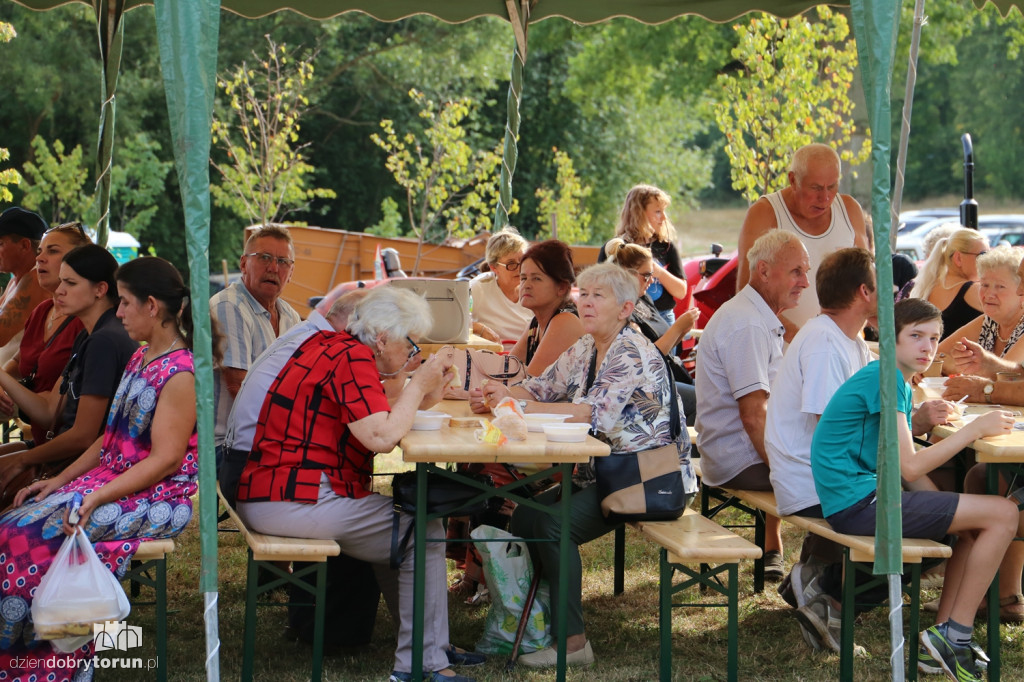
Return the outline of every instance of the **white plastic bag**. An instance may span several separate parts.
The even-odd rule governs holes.
[[[489,525],[482,525],[471,531],[471,537],[476,540],[501,539],[506,542],[478,542],[474,543],[482,558],[483,568],[491,600],[482,637],[476,644],[476,650],[483,653],[505,655],[510,654],[533,575],[533,567],[525,542],[507,532]],[[521,653],[528,653],[550,646],[552,639],[548,632],[550,623],[548,586],[546,582],[540,582],[520,647]]]
[[[60,651],[71,653],[93,639],[93,623],[124,620],[130,612],[130,604],[118,580],[102,563],[88,538],[78,527],[74,534],[66,538],[36,590],[31,609],[35,634],[38,639],[53,640],[53,645]]]

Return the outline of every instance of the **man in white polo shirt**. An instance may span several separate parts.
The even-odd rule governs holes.
[[[768,461],[764,446],[764,426],[770,387],[782,358],[784,328],[778,316],[782,311],[794,307],[807,287],[809,264],[807,250],[793,233],[773,229],[757,239],[748,253],[749,283],[716,312],[703,332],[697,352],[696,393],[698,397],[696,418],[697,440],[704,483],[711,486],[753,490],[771,490]],[[776,583],[783,579],[782,544],[779,519],[769,516],[766,520],[765,557],[765,579]]]

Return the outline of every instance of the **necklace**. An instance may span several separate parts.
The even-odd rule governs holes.
[[[954,284],[950,285],[945,284],[947,275],[944,275],[942,279],[939,283],[942,288],[948,290],[955,288],[959,286],[969,280],[963,279],[957,280]]]
[[[180,338],[178,335],[176,335],[169,346],[162,352],[158,354],[150,357],[152,358],[150,359],[164,355],[171,351],[175,345],[179,342]]]
[[[1001,325],[997,325],[996,335],[998,339],[1001,343],[1006,344],[1013,335],[1013,333],[1021,323],[1022,319],[1024,319],[1024,311],[1022,311],[1021,316],[1019,316],[1017,321],[1015,325],[1011,328],[1010,334],[1005,338],[1000,335]]]
[[[56,308],[51,308],[51,310],[47,317],[46,330],[50,331],[58,318],[66,316],[65,313],[58,313]]]

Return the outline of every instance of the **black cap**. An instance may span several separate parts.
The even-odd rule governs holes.
[[[33,240],[41,240],[44,233],[48,228],[47,224],[39,214],[19,207],[12,207],[5,210],[0,215],[0,237],[7,235],[14,235]]]

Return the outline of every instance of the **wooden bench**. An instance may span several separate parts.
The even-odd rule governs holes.
[[[324,609],[326,589],[326,562],[328,557],[340,555],[340,548],[336,541],[275,536],[258,533],[248,529],[235,511],[224,498],[218,484],[218,496],[230,519],[245,539],[248,549],[242,679],[247,682],[253,678],[254,664],[256,620],[256,607],[263,605],[280,605],[274,602],[258,602],[259,595],[286,585],[294,585],[311,594],[315,600],[314,621],[313,657],[311,679],[315,682],[322,679],[323,636],[324,632]],[[291,574],[275,564],[289,561],[306,562],[312,565]],[[278,578],[260,585],[258,578],[260,567]],[[315,581],[312,587],[302,579],[309,574],[314,575]]]
[[[641,522],[631,525],[646,537],[660,545],[659,594],[660,681],[667,682],[672,679],[671,624],[671,610],[673,606],[726,606],[728,611],[728,681],[735,682],[738,678],[738,562],[743,559],[753,559],[761,556],[761,548],[690,509],[686,509],[683,516],[676,520],[663,522]],[[701,585],[727,597],[726,604],[673,604],[672,596],[694,585]],[[674,585],[673,576],[677,570],[687,578]],[[722,584],[719,577],[722,573],[727,575],[726,584]],[[705,568],[710,562],[718,565]],[[692,564],[701,564],[696,571]]]
[[[151,603],[155,606],[157,668],[157,679],[161,682],[167,682],[167,623],[166,556],[174,551],[175,545],[173,538],[144,540],[132,558],[130,565],[122,580],[130,580],[130,594],[134,606]],[[141,584],[150,587],[154,590],[154,602],[137,602]]]
[[[869,565],[875,558],[875,537],[843,534],[834,530],[825,519],[790,515],[780,517],[784,521],[843,546],[843,576],[841,612],[840,665],[840,680],[853,679],[854,642],[853,636],[856,595],[886,582],[887,576],[874,576]],[[910,652],[909,679],[916,679],[918,649],[921,563],[925,559],[943,559],[951,557],[952,549],[949,545],[926,539],[902,538],[902,562],[911,566],[911,584],[903,587],[910,597],[910,635],[907,639]],[[732,506],[754,513],[756,542],[763,548],[764,534],[764,514],[779,516],[774,493],[769,491],[735,490],[702,486],[702,511],[706,509],[706,498],[715,497],[724,501],[715,508],[715,512],[727,506]],[[869,580],[856,585],[857,572],[870,576]],[[763,586],[763,563],[760,568]]]

